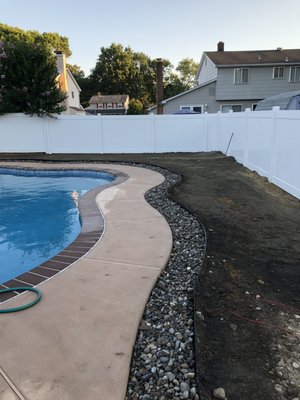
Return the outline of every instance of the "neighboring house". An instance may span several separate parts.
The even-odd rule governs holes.
[[[90,103],[89,107],[85,108],[85,111],[90,114],[113,115],[123,115],[127,114],[128,109],[129,105],[129,95],[102,95],[98,92],[96,95],[92,96],[89,102]]]
[[[59,74],[57,78],[59,85],[60,89],[68,95],[68,96],[65,102],[66,109],[62,114],[86,114],[83,108],[80,103],[80,94],[81,90],[79,86],[71,72],[66,66],[66,62],[65,55],[60,51],[54,51],[57,59],[57,68]]]
[[[254,110],[258,101],[270,96],[285,92],[299,90],[300,86],[300,49],[285,50],[281,48],[274,50],[236,51],[224,51],[224,43],[219,41],[217,52],[203,52],[196,78],[198,85],[197,87],[163,101],[166,114],[171,114],[183,108],[204,112],[214,113],[218,111],[226,112],[231,111],[243,111],[247,108]],[[156,107],[147,110],[151,113],[156,113]]]

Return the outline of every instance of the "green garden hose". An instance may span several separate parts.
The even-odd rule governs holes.
[[[9,288],[1,290],[0,291],[0,295],[1,297],[1,293],[5,293],[15,291],[31,291],[36,293],[37,294],[37,298],[33,301],[29,303],[22,306],[16,307],[14,308],[0,309],[0,313],[8,313],[20,311],[24,310],[31,307],[36,304],[41,300],[42,296],[42,294],[38,289],[30,287],[12,287],[14,288]]]

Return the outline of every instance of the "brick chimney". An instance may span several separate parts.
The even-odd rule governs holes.
[[[220,41],[219,43],[218,41],[217,48],[218,53],[219,52],[223,52],[224,50],[224,42]]]
[[[161,103],[163,99],[163,62],[161,58],[160,58],[156,60],[156,96],[157,110],[157,114],[163,114],[164,112],[164,108],[162,104]]]

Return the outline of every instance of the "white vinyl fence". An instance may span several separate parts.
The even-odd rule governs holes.
[[[235,158],[240,163],[266,177],[272,182],[300,199],[300,111],[270,111],[230,113],[226,114],[180,115],[111,116],[69,116],[65,115],[54,118],[41,118],[29,117],[22,114],[11,114],[0,117],[0,152],[90,153],[150,153],[220,151]]]

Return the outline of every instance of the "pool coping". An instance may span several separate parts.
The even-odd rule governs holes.
[[[123,400],[126,394],[131,358],[139,326],[146,304],[158,278],[167,264],[172,250],[172,235],[171,230],[165,218],[145,201],[144,193],[164,182],[164,177],[160,173],[141,168],[126,165],[106,164],[83,164],[90,169],[111,171],[116,170],[128,175],[128,179],[100,191],[96,197],[97,206],[102,212],[106,221],[101,239],[82,257],[56,275],[38,285],[43,295],[42,300],[35,306],[24,311],[10,314],[2,314],[0,350],[0,396],[13,395],[14,387],[28,400],[52,400],[56,398],[79,400],[93,400],[97,398],[108,400]],[[17,307],[31,300],[33,295],[28,291],[7,300],[10,307]],[[65,164],[68,168],[84,167],[74,163],[73,165]],[[23,163],[35,168],[42,166],[35,163]],[[12,385],[1,374],[1,370],[7,375]],[[61,164],[55,164],[54,168],[60,168]]]
[[[78,204],[79,213],[81,221],[81,229],[79,235],[68,246],[51,258],[37,266],[19,275],[14,278],[0,284],[0,290],[10,288],[19,287],[24,285],[34,287],[39,284],[52,278],[63,271],[88,253],[101,239],[105,229],[105,220],[103,215],[96,203],[96,196],[102,191],[108,188],[119,184],[128,179],[128,175],[120,171],[111,169],[107,170],[105,168],[97,169],[83,170],[79,168],[72,168],[72,165],[64,167],[56,168],[52,163],[50,171],[81,171],[85,172],[94,171],[107,173],[114,176],[114,180],[104,185],[98,186],[90,190],[81,197],[79,197]],[[23,293],[15,292],[2,293],[0,304],[4,304],[7,301]],[[43,171],[41,170],[49,171],[49,166],[43,168],[40,164],[38,168],[28,167],[24,168],[17,166],[13,167],[18,170]],[[10,167],[1,165],[1,169],[13,169]]]

